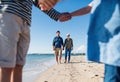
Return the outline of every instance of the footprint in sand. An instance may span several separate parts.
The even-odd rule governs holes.
[[[91,68],[94,66],[89,66]]]
[[[49,81],[45,81],[43,82],[47,82]]]
[[[96,77],[100,76],[96,74],[95,77]]]
[[[94,78],[100,76],[96,74],[97,75],[95,75],[90,78]]]
[[[88,71],[86,69],[83,71]]]

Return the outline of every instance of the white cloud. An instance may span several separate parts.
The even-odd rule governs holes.
[[[75,51],[74,49],[74,53],[86,53],[86,46],[84,45],[80,45]]]
[[[85,45],[81,45],[78,49],[78,51],[85,51],[86,48]]]

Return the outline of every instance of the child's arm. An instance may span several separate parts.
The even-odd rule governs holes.
[[[71,13],[70,13],[72,17],[75,16],[79,16],[87,14],[91,12],[92,6],[86,6],[88,7],[84,7],[78,10]]]
[[[71,13],[67,13],[63,15],[63,16],[58,19],[62,22],[64,22],[70,20],[72,18],[68,18],[70,14],[71,16],[71,17],[84,15],[90,13],[92,8],[92,6],[88,6],[84,7]]]

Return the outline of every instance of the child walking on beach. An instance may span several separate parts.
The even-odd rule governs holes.
[[[87,50],[87,54],[88,60],[97,62],[101,62],[105,64],[104,82],[120,82],[120,0],[93,0],[89,5],[85,7],[71,13],[71,15],[72,17],[77,16],[79,16],[87,14],[91,12],[92,13],[91,18],[91,19],[88,32],[88,42],[87,46],[88,46]]]

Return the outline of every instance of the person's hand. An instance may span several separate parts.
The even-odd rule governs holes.
[[[62,49],[64,50],[64,46]]]
[[[70,49],[73,50],[73,47]]]
[[[53,51],[55,51],[55,48],[53,48]]]
[[[61,0],[38,0],[38,4],[42,11],[43,10],[49,10],[54,7],[57,2]]]
[[[59,18],[60,23],[61,22],[64,22],[70,20],[72,17],[70,13],[66,12],[64,13],[62,13]]]

